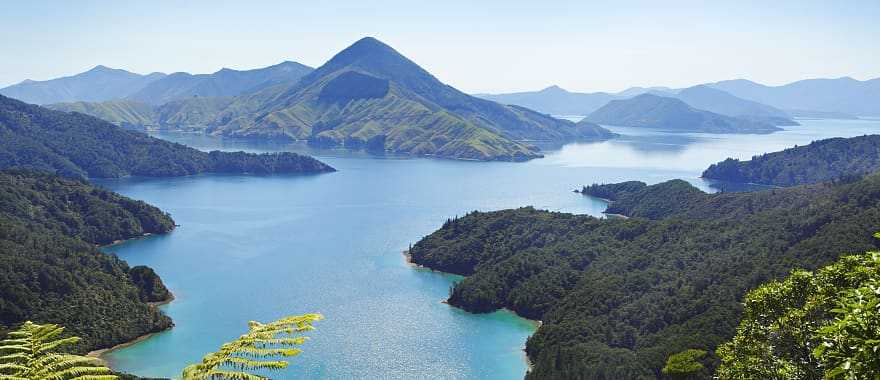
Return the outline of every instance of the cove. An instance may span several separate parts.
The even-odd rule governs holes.
[[[709,192],[717,185],[698,178],[705,166],[728,157],[744,158],[832,136],[848,137],[880,131],[879,121],[800,120],[802,124],[771,135],[674,134],[614,127],[623,137],[601,143],[576,143],[546,152],[546,157],[524,163],[468,162],[431,159],[376,158],[364,154],[313,150],[300,145],[257,144],[175,132],[156,136],[201,148],[256,151],[289,150],[312,154],[338,169],[337,173],[309,176],[239,176],[207,175],[159,179],[132,178],[97,182],[110,189],[155,205],[171,213],[180,227],[170,234],[132,241],[107,248],[132,264],[153,266],[177,298],[163,308],[176,322],[175,328],[104,356],[113,368],[143,376],[176,377],[182,368],[245,331],[247,320],[268,321],[285,315],[318,312],[326,315],[289,369],[277,378],[522,378],[527,369],[522,349],[535,324],[504,311],[477,316],[442,304],[457,277],[407,266],[401,252],[421,237],[434,231],[448,218],[474,210],[493,210],[530,205],[538,208],[600,216],[605,203],[571,192],[585,183],[637,180],[653,183],[680,177]]]

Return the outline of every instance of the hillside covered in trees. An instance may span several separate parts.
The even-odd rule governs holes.
[[[811,142],[811,144],[753,157],[748,162],[730,158],[726,160],[712,165],[702,173],[702,177],[732,182],[739,182],[781,186],[791,186],[814,183],[842,178],[853,175],[867,174],[880,170],[880,135],[868,135],[850,138],[833,138]]]
[[[523,316],[544,321],[542,326],[528,341],[526,350],[534,365],[527,378],[612,378],[645,379],[659,377],[668,357],[688,349],[706,350],[709,374],[719,362],[714,349],[733,336],[743,310],[740,301],[746,292],[770,280],[782,278],[796,267],[811,270],[830,263],[843,254],[862,252],[878,247],[872,234],[880,223],[880,174],[861,179],[747,193],[705,194],[680,181],[648,186],[633,184],[605,189],[603,198],[615,199],[628,219],[605,219],[525,208],[492,212],[474,212],[448,221],[438,230],[415,244],[410,251],[413,262],[434,269],[467,276],[452,289],[448,303],[472,312],[488,312],[506,307]],[[677,199],[677,207],[657,208],[659,199]]]
[[[333,171],[331,167],[313,158],[288,152],[265,154],[214,151],[207,153],[181,145],[154,138],[138,132],[124,130],[108,122],[84,114],[59,112],[0,96],[0,169],[9,168],[35,169],[47,171],[70,177],[87,177],[112,178],[132,175],[141,176],[178,176],[209,172],[218,173],[250,173],[259,174],[282,173],[313,173]]]
[[[148,303],[169,300],[171,295],[151,268],[141,266],[130,268],[124,261],[97,250],[96,245],[150,234],[165,233],[174,228],[174,220],[157,208],[90,185],[77,179],[64,179],[53,175],[23,171],[0,171],[0,331],[27,320],[65,325],[70,333],[84,338],[75,348],[80,352],[112,346],[151,332],[164,330],[173,324],[170,319]]]

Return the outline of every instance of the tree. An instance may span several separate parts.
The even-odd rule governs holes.
[[[670,379],[689,379],[696,375],[705,368],[699,360],[706,356],[707,352],[703,350],[695,349],[689,349],[670,356],[661,372]]]
[[[19,329],[9,333],[7,339],[0,341],[0,380],[114,380],[118,377],[112,374],[109,368],[98,365],[98,359],[59,352],[60,347],[74,344],[80,341],[78,337],[59,338],[65,328],[52,324],[41,325],[28,321],[23,323]]]
[[[750,292],[745,299],[743,318],[732,341],[724,344],[717,350],[722,363],[716,374],[722,379],[740,379],[753,378],[778,379],[875,379],[880,370],[880,252],[870,252],[860,255],[846,256],[814,273],[800,270],[793,272],[786,280],[770,282]]]
[[[297,336],[304,332],[314,330],[312,323],[324,318],[319,314],[309,314],[300,316],[291,316],[266,324],[253,321],[249,322],[249,332],[234,341],[222,345],[219,351],[206,355],[201,363],[190,365],[183,370],[183,380],[232,379],[268,379],[268,377],[253,373],[279,370],[287,367],[289,363],[285,360],[279,359],[298,355],[302,351],[294,347],[304,343],[308,337]]]

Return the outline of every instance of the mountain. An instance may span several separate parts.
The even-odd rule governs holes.
[[[708,85],[742,98],[752,100],[782,109],[804,110],[830,112],[839,112],[859,116],[880,116],[880,78],[862,81],[847,77],[832,79],[813,79],[803,80],[780,86],[768,86],[742,79],[717,82]]]
[[[621,202],[618,212],[628,213],[629,219],[611,218],[605,219],[525,208],[490,212],[475,212],[446,221],[441,228],[414,244],[409,252],[413,262],[430,268],[466,276],[452,288],[447,303],[474,312],[489,312],[504,308],[543,322],[526,343],[526,352],[533,366],[526,379],[662,379],[661,371],[670,355],[692,348],[709,351],[708,372],[718,363],[714,348],[733,337],[743,309],[742,295],[766,281],[783,278],[796,268],[813,269],[831,263],[843,254],[877,249],[878,241],[872,237],[880,220],[880,175],[876,174],[854,182],[827,183],[746,193],[705,194],[681,180],[646,187],[625,185],[603,191],[623,190],[629,194],[607,195]]]
[[[770,133],[781,129],[769,123],[727,116],[696,109],[678,99],[650,94],[642,94],[630,99],[612,101],[589,115],[585,120],[591,122],[599,124],[638,127],[645,127],[675,132],[737,133]]]
[[[69,332],[83,339],[76,346],[77,353],[111,347],[149,333],[171,328],[171,320],[148,302],[170,301],[171,295],[153,270],[144,266],[130,268],[123,260],[98,250],[96,244],[107,244],[114,241],[169,232],[174,228],[174,221],[162,211],[141,201],[136,201],[78,180],[65,179],[47,174],[22,171],[0,171],[0,329],[29,320],[40,323],[56,323],[66,326]]]
[[[660,86],[648,87],[641,87],[637,86],[635,87],[631,87],[615,94],[614,95],[618,98],[624,99],[633,97],[644,94],[652,94],[660,96],[671,96],[675,94],[677,90],[667,87]]]
[[[842,179],[852,176],[864,175],[880,170],[880,135],[869,135],[850,138],[834,138],[816,141],[811,144],[753,157],[748,162],[730,158],[726,160],[712,165],[702,173],[702,177],[733,182],[754,183],[779,186],[790,186]]]
[[[504,104],[509,104],[521,106],[554,115],[586,115],[594,111],[617,97],[611,94],[601,92],[593,93],[577,93],[567,91],[557,86],[552,86],[539,91],[502,94],[479,94],[474,96]]]
[[[172,101],[185,99],[193,97],[230,97],[250,92],[254,92],[280,83],[295,82],[313,70],[309,67],[295,62],[286,61],[279,64],[263,68],[242,71],[225,68],[211,74],[191,74],[183,72],[174,73],[152,82],[125,98],[130,100],[159,105]]]
[[[681,90],[674,96],[694,108],[728,116],[746,118],[770,123],[776,125],[783,125],[790,126],[799,124],[791,119],[789,115],[779,109],[756,102],[739,98],[724,91],[704,85],[699,85]]]
[[[72,76],[43,81],[26,80],[18,84],[0,89],[0,94],[21,100],[28,103],[41,104],[82,101],[95,102],[124,98],[142,89],[150,83],[163,78],[166,74],[156,73],[141,75],[118,69],[113,69],[103,66],[97,66],[91,70]]]
[[[241,152],[204,152],[181,145],[154,138],[141,133],[122,129],[115,125],[88,115],[56,111],[0,96],[0,169],[9,168],[38,169],[73,177],[89,177],[110,178],[134,175],[139,176],[180,176],[207,172],[224,173],[313,173],[333,171],[331,167],[313,158],[292,153],[252,154]]]
[[[137,128],[150,127],[197,129],[204,130],[234,99],[227,97],[193,97],[168,102],[158,106],[131,100],[116,100],[101,102],[80,102],[47,104],[45,108],[66,112],[77,112],[96,117],[120,126]]]
[[[46,108],[58,111],[67,112],[76,112],[96,117],[113,123],[122,126],[136,126],[140,127],[157,125],[157,117],[155,108],[151,105],[145,103],[125,100],[110,100],[102,102],[85,102],[81,101],[77,102],[56,103],[44,105]]]
[[[536,148],[527,144],[534,141],[561,142],[583,139],[605,139],[615,136],[605,129],[590,123],[578,125],[516,106],[506,106],[467,95],[443,83],[384,43],[369,37],[360,40],[336,55],[329,61],[296,83],[271,87],[253,94],[239,97],[217,120],[213,133],[228,136],[307,140],[312,144],[331,147],[338,146],[401,154],[434,156],[463,159],[520,161],[540,156]]]

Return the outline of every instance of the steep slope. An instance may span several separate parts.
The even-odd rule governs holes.
[[[57,323],[66,326],[69,332],[84,339],[76,347],[81,352],[108,347],[131,340],[147,333],[163,330],[171,326],[171,320],[146,302],[167,301],[171,295],[152,270],[146,267],[129,268],[124,261],[96,250],[95,245],[140,236],[146,233],[166,233],[175,226],[170,217],[157,208],[81,182],[38,173],[17,171],[0,171],[0,329],[28,320],[43,323]]]
[[[117,125],[128,127],[158,127],[165,128],[204,129],[234,100],[228,97],[192,97],[183,99],[170,101],[164,104],[157,106],[130,100],[115,100],[103,102],[84,102],[48,104],[44,107],[54,110],[66,112],[77,112],[99,118]]]
[[[586,115],[594,111],[617,97],[611,94],[601,92],[593,93],[579,93],[567,91],[557,86],[552,86],[539,91],[501,94],[478,94],[474,96],[504,104],[510,104],[524,107],[544,113],[555,115]]]
[[[289,153],[263,154],[259,155],[240,152],[203,152],[181,145],[153,138],[141,133],[122,129],[105,121],[84,114],[59,112],[0,96],[0,168],[26,168],[50,171],[66,176],[85,177],[119,177],[131,175],[150,176],[176,176],[210,172],[235,173],[312,173],[332,171],[332,168],[310,157]]]
[[[637,127],[645,127],[665,130],[672,132],[740,133],[770,133],[781,129],[769,123],[720,115],[711,112],[695,109],[678,99],[650,94],[642,94],[630,99],[613,101],[592,113],[584,120],[600,124]]]
[[[124,100],[112,100],[101,102],[76,102],[47,104],[45,107],[53,110],[65,112],[76,112],[96,117],[121,126],[151,126],[157,124],[157,116],[154,107],[148,104],[139,102]]]
[[[97,66],[89,71],[72,76],[43,81],[35,81],[27,80],[21,83],[0,89],[0,94],[20,100],[28,103],[41,104],[84,101],[95,102],[124,98],[140,90],[152,82],[163,78],[166,74],[156,73],[141,75],[118,69],[113,69],[102,66]]]
[[[707,85],[720,89],[742,98],[756,101],[783,109],[835,112],[840,112],[857,116],[880,116],[880,78],[863,81],[859,81],[849,77],[832,79],[807,79],[780,86],[767,86],[742,79],[718,82]]]
[[[732,117],[738,117],[768,122],[775,125],[798,125],[796,121],[791,120],[790,116],[783,111],[776,108],[752,101],[739,98],[728,93],[705,85],[698,85],[680,91],[674,96],[694,108]]]
[[[193,97],[231,97],[245,93],[254,92],[280,83],[295,82],[313,70],[309,67],[295,62],[287,61],[279,64],[263,68],[239,71],[225,68],[211,74],[199,74],[195,75],[183,72],[174,73],[153,82],[126,97],[130,100],[159,105],[172,101],[185,99]]]
[[[409,252],[414,262],[431,268],[468,276],[453,287],[448,302],[471,312],[489,312],[505,307],[527,317],[544,321],[525,348],[534,366],[526,378],[645,379],[661,378],[660,370],[670,355],[692,347],[712,352],[718,345],[732,337],[742,310],[741,296],[761,283],[786,276],[793,268],[812,269],[831,262],[839,255],[878,248],[872,236],[880,220],[880,176],[874,175],[852,183],[824,184],[747,193],[705,194],[680,181],[641,188],[632,184],[607,188],[626,192],[615,198],[633,212],[630,219],[603,219],[527,208],[484,213],[476,212],[446,222],[440,229],[415,244]],[[656,200],[666,198],[679,199],[674,208]]]
[[[390,47],[372,38],[364,38],[339,53],[322,66],[292,85],[273,87],[252,95],[238,98],[220,118],[214,133],[231,136],[302,139],[324,146],[367,147],[373,150],[409,154],[485,160],[522,160],[539,156],[535,148],[526,145],[526,141],[569,141],[579,139],[600,139],[612,137],[611,132],[592,124],[577,126],[573,123],[555,119],[521,107],[511,107],[472,97],[444,84]]]
[[[792,186],[840,179],[867,174],[880,170],[880,135],[869,135],[850,138],[834,138],[816,141],[811,144],[753,157],[748,162],[730,158],[726,160],[712,165],[702,173],[702,177],[733,182],[754,183],[781,186]]]

